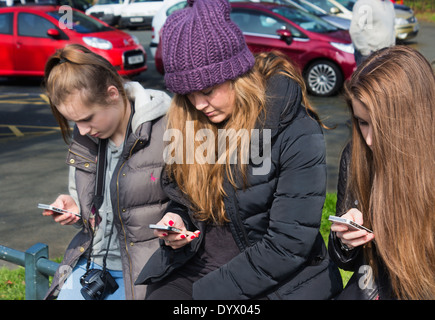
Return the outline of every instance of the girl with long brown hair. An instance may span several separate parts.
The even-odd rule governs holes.
[[[262,53],[254,57],[247,47],[241,31],[229,18],[230,6],[227,0],[189,1],[188,7],[169,16],[162,32],[162,47],[166,86],[175,93],[168,115],[168,140],[166,176],[162,179],[163,186],[170,199],[166,215],[157,223],[181,229],[181,233],[154,231],[162,240],[160,249],[151,257],[136,282],[148,284],[146,299],[330,299],[343,288],[337,268],[329,260],[319,229],[326,186],[325,147],[321,125],[306,96],[305,86],[299,70],[283,55],[276,53]]]
[[[376,52],[359,67],[345,87],[346,99],[353,117],[353,130],[351,142],[345,150],[342,157],[337,206],[337,214],[355,221],[373,230],[373,234],[362,231],[351,231],[335,222],[331,227],[330,254],[340,267],[356,271],[361,263],[366,263],[373,272],[375,281],[371,289],[380,299],[435,299],[435,91],[435,79],[433,71],[427,60],[417,51],[404,46],[397,46]]]

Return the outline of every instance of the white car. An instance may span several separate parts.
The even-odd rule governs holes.
[[[130,0],[99,0],[97,4],[87,9],[85,12],[87,15],[91,15],[107,23],[108,24],[113,26],[118,24],[120,19],[121,13],[123,7],[127,6]]]
[[[131,2],[128,6],[124,7],[121,13],[121,17],[118,25],[122,28],[134,29],[138,27],[142,27],[151,26],[152,20],[154,16],[158,11],[168,0],[131,0]]]
[[[152,38],[150,44],[150,51],[154,59],[157,48],[159,41],[160,31],[169,15],[178,10],[185,8],[187,5],[187,0],[165,0],[164,3],[154,16],[151,23],[152,31]],[[228,0],[231,2],[237,2],[237,0]],[[258,1],[260,0],[255,0]]]
[[[187,4],[187,0],[169,0],[165,1],[161,8],[157,12],[152,20],[152,38],[150,44],[150,51],[154,59],[155,54],[159,41],[160,31],[164,24],[168,16],[172,13],[180,9],[183,9]]]

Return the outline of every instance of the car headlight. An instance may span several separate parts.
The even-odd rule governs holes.
[[[354,54],[354,47],[352,43],[348,44],[342,43],[330,42],[331,45],[336,48],[342,51],[347,53]]]
[[[406,19],[402,18],[395,18],[395,25],[403,25],[408,24],[408,21]]]
[[[113,48],[112,44],[110,41],[103,39],[95,37],[83,37],[83,41],[88,45],[92,47],[105,50],[109,50]]]

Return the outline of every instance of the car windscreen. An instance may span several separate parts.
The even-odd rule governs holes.
[[[48,14],[58,20],[65,24],[67,28],[71,29],[79,33],[84,34],[106,31],[113,30],[109,27],[108,27],[94,19],[80,12],[76,11],[72,11],[72,15],[68,17],[68,12],[65,16],[65,13],[56,11],[51,11],[53,12],[48,12]]]
[[[339,30],[336,27],[321,19],[316,16],[306,12],[288,7],[277,7],[272,9],[272,11],[285,17],[298,25],[304,29],[308,31],[319,33],[326,33],[335,31]]]
[[[315,15],[320,15],[324,14],[324,12],[316,7],[313,7],[313,6],[309,4],[304,1],[295,0],[293,1],[299,5],[299,6],[303,8],[308,12]]]
[[[132,0],[132,3],[136,3],[151,2],[163,2],[163,0]]]

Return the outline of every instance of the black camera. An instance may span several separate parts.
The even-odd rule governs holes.
[[[82,287],[80,291],[83,296],[86,300],[103,300],[108,293],[112,294],[118,289],[118,285],[109,272],[98,269],[90,269],[80,278],[80,282],[83,288]]]

